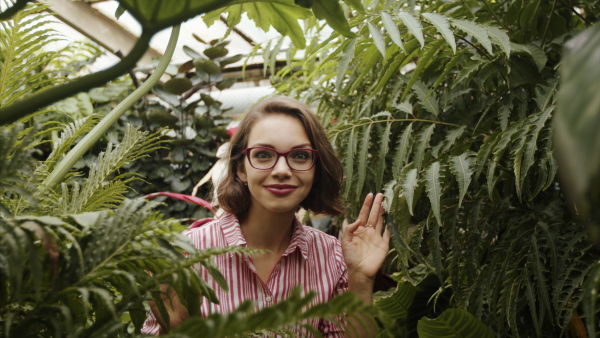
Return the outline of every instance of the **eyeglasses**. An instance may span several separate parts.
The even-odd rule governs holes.
[[[279,152],[271,148],[263,147],[252,147],[246,149],[243,151],[252,167],[259,170],[265,170],[272,169],[276,164],[280,156],[284,157],[288,165],[292,170],[299,171],[306,171],[312,169],[318,156],[318,150],[310,149],[293,149],[287,152]]]

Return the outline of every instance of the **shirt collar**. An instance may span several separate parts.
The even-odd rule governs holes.
[[[228,246],[246,246],[247,242],[242,234],[238,218],[234,215],[226,212],[218,219],[224,235],[225,240]],[[282,256],[283,257],[287,256],[294,252],[298,248],[302,256],[306,260],[308,260],[308,247],[307,232],[304,227],[297,218],[294,218],[293,223],[294,228],[290,244]]]

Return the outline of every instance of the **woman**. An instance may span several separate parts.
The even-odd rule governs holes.
[[[217,200],[226,213],[213,223],[185,232],[199,250],[213,247],[236,246],[268,250],[268,252],[251,256],[225,254],[215,258],[216,265],[223,274],[229,285],[228,293],[219,288],[204,268],[199,272],[217,293],[220,303],[216,305],[203,298],[201,314],[232,311],[243,301],[251,299],[261,307],[272,305],[287,297],[294,287],[302,285],[304,292],[317,291],[314,304],[324,302],[345,291],[355,292],[366,304],[371,304],[374,279],[388,252],[389,232],[383,233],[383,195],[367,195],[358,220],[343,229],[341,241],[312,228],[301,225],[294,215],[300,206],[315,213],[339,214],[344,210],[340,192],[343,171],[323,128],[317,119],[304,104],[290,98],[274,97],[253,105],[245,116],[231,142],[230,159],[227,175],[218,186]],[[331,322],[315,319],[311,324],[326,336],[335,337],[344,336],[343,328]],[[153,313],[144,325],[143,332],[148,333],[164,332],[165,326],[155,305]],[[169,308],[171,327],[175,327],[187,318],[187,311],[174,299]],[[364,328],[371,332],[353,333],[361,336],[374,335],[374,327]],[[298,329],[298,335],[307,336],[309,332]]]

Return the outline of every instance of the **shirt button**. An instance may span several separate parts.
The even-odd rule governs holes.
[[[272,301],[272,297],[270,296],[268,296],[264,299],[267,299],[265,300],[269,302]]]

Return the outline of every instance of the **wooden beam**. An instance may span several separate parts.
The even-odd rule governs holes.
[[[39,2],[46,3],[50,5],[49,11],[55,14],[56,17],[82,34],[114,54],[120,50],[122,54],[127,55],[137,41],[138,37],[125,29],[115,21],[108,18],[92,7],[89,3],[79,2],[73,2],[69,0],[36,0]],[[144,56],[138,62],[138,66],[152,65],[152,57],[160,57],[163,55],[150,47]]]

